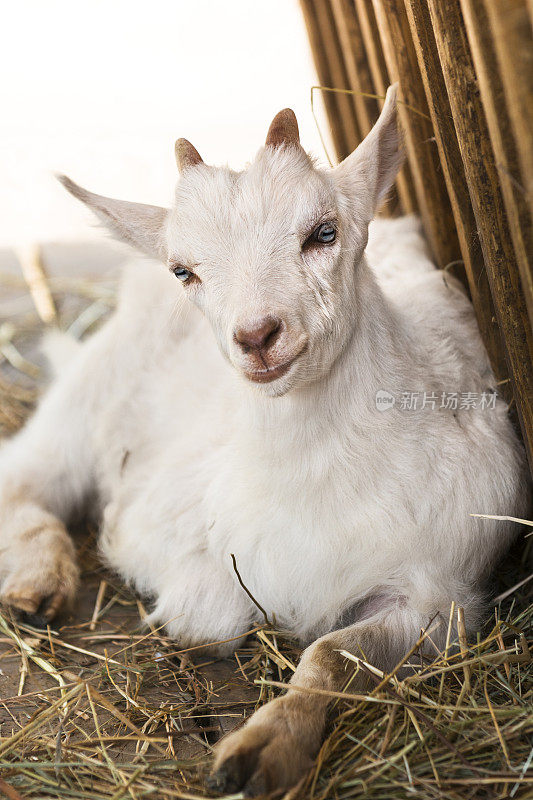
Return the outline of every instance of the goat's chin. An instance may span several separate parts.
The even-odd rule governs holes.
[[[268,397],[273,398],[281,397],[289,392],[293,387],[295,382],[293,378],[287,375],[279,378],[269,383],[255,384],[256,389],[262,394]]]

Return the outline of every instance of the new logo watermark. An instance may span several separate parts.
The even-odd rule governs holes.
[[[393,394],[388,391],[384,390],[378,390],[376,394],[375,399],[376,409],[381,412],[386,411],[390,409],[394,406],[395,402],[395,398]]]

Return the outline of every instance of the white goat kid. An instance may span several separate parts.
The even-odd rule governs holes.
[[[466,607],[466,618],[476,626],[485,577],[513,536],[509,524],[470,517],[471,512],[523,515],[528,500],[523,456],[501,400],[485,409],[441,407],[442,392],[487,392],[495,384],[469,303],[458,283],[432,267],[415,218],[374,222],[367,248],[369,223],[402,164],[396,122],[396,90],[391,87],[377,125],[353,154],[333,170],[318,169],[299,144],[297,123],[291,110],[282,111],[271,125],[265,146],[245,172],[207,166],[190,143],[180,139],[175,150],[181,173],[172,210],[103,198],[63,178],[66,189],[88,205],[114,233],[169,268],[144,260],[128,269],[116,314],[68,364],[25,429],[3,447],[0,460],[0,570],[2,598],[17,608],[50,617],[76,593],[77,573],[74,550],[64,525],[86,497],[99,496],[103,520],[101,550],[106,560],[141,591],[155,597],[153,616],[185,647],[218,641],[218,652],[230,653],[257,619],[257,609],[237,582],[230,555],[234,553],[242,580],[264,608],[303,642],[310,643],[293,678],[294,686],[340,690],[351,671],[338,651],[348,649],[387,671],[409,649],[430,620],[447,619],[451,600]],[[328,700],[294,689],[260,709],[243,728],[221,741],[212,782],[223,791],[243,789],[250,794],[289,786],[301,776],[319,747]],[[375,406],[380,389],[399,397],[402,391],[433,393],[439,399],[409,412],[397,401],[385,413]]]

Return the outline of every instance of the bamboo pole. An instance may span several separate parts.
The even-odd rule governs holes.
[[[315,12],[313,0],[299,0],[302,11],[320,84],[326,86],[332,86],[333,82],[322,41],[321,34]],[[342,153],[346,152],[348,145],[345,138],[338,102],[338,95],[324,91],[322,97],[330,127],[335,154],[337,159],[341,158]]]
[[[502,335],[518,412],[531,465],[533,465],[533,341],[513,247],[485,116],[479,95],[477,81],[459,4],[454,0],[428,0],[431,19],[460,149],[495,308]]]
[[[342,54],[341,49],[329,0],[313,0],[316,18],[320,30],[325,56],[329,65],[331,82],[329,86],[341,89],[350,89]],[[336,94],[340,117],[338,124],[342,125],[344,132],[344,151],[338,154],[341,160],[351,153],[357,146],[362,138],[357,121],[352,96],[344,94]]]
[[[426,235],[435,260],[441,268],[462,258],[451,207],[443,179],[432,125],[429,116],[425,92],[403,0],[372,0],[389,73],[394,81],[398,81],[400,101],[399,114],[405,133],[405,145],[413,177],[419,207]]]
[[[532,220],[526,197],[522,188],[518,152],[508,110],[508,103],[498,67],[494,43],[491,33],[487,11],[487,0],[461,0],[461,6],[486,118],[500,179],[500,183],[530,322],[533,327],[533,265],[529,262],[533,254],[533,233]],[[533,84],[530,94],[533,100]],[[533,60],[533,42],[531,54]],[[530,68],[533,72],[533,61]]]
[[[367,55],[370,71],[373,77],[373,80],[380,93],[384,92],[390,83],[390,79],[381,44],[378,27],[373,7],[371,0],[354,0],[354,6],[356,13],[360,30]]]
[[[469,288],[479,327],[497,380],[502,381],[509,375],[503,354],[501,338],[477,230],[477,226],[468,189],[461,155],[428,7],[419,0],[405,0],[405,5],[419,64],[440,158],[457,230]]]
[[[353,100],[360,133],[362,139],[368,134],[378,118],[380,111],[380,105],[376,96],[377,92],[371,74],[361,30],[352,0],[332,0],[332,11],[343,56],[350,89],[354,92]],[[380,210],[381,214],[392,215],[400,211],[400,203],[396,185],[389,194]]]
[[[371,0],[356,0],[354,5],[359,26],[368,61],[370,72],[376,93],[384,97],[387,89],[391,82],[383,54],[376,20]],[[404,213],[418,213],[418,207],[413,180],[409,165],[406,161],[396,180],[396,185],[402,208]]]
[[[521,168],[522,183],[529,206],[531,217],[533,217],[533,41],[532,26],[525,0],[491,0],[483,3],[500,67],[500,73],[508,102],[508,109],[515,136]]]
[[[331,5],[344,60],[350,88],[355,92],[353,100],[360,130],[362,137],[367,135],[379,116],[379,106],[376,98],[363,96],[366,94],[371,95],[376,93],[367,59],[360,27],[355,12],[352,0],[332,0]]]

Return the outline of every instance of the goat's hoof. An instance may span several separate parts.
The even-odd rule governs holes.
[[[222,793],[235,793],[242,791],[245,797],[259,797],[278,793],[288,789],[298,782],[313,764],[311,754],[316,748],[315,736],[309,736],[306,715],[302,716],[294,728],[294,715],[285,713],[285,698],[278,698],[260,709],[244,727],[224,738],[217,747],[214,768],[206,783],[210,789]],[[311,724],[314,735],[315,726]]]
[[[2,593],[1,598],[2,602],[23,616],[26,621],[37,627],[43,627],[63,609],[71,604],[74,596],[74,587],[71,589],[72,579],[69,575],[67,579],[63,576],[46,576],[46,586],[34,587],[22,581],[18,586],[8,589]],[[55,582],[55,588],[51,587]]]
[[[79,572],[74,556],[74,549],[71,542],[55,541],[51,536],[45,543],[49,546],[38,552],[30,552],[35,548],[29,547],[23,558],[19,553],[11,553],[7,560],[10,568],[2,584],[0,598],[2,602],[20,614],[30,623],[40,627],[44,626],[62,610],[72,603],[77,589]]]

